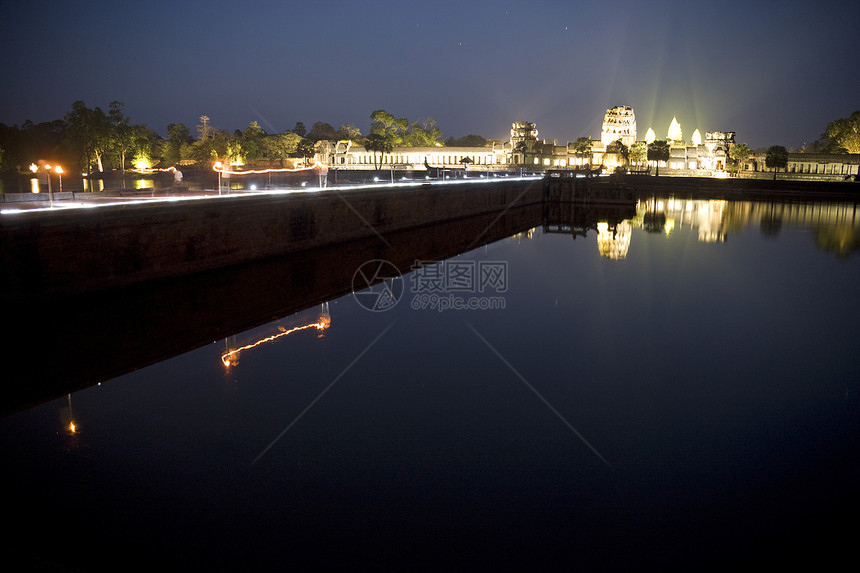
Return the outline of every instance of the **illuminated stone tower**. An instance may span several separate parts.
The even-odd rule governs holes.
[[[673,142],[683,142],[683,136],[681,126],[677,119],[673,115],[673,119],[670,125],[667,134],[667,139],[670,143]]]
[[[702,140],[701,135],[698,129],[696,129],[692,137],[692,143],[695,147],[696,146],[702,145]]]
[[[619,139],[628,148],[636,141],[637,131],[634,110],[629,106],[617,106],[607,110],[604,119],[601,136],[601,141],[605,146]]]
[[[522,121],[512,122],[511,136],[510,141],[512,149],[516,149],[519,143],[525,143],[526,147],[530,150],[537,141],[538,131],[535,124],[533,123]]]
[[[656,135],[653,129],[649,127],[648,131],[646,133],[645,140],[647,144],[653,143],[656,139]]]

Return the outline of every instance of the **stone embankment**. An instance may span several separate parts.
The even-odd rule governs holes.
[[[63,209],[24,211],[0,216],[0,286],[4,302],[15,300],[25,293],[31,297],[56,297],[185,275],[321,247],[374,237],[384,244],[386,233],[539,203],[543,192],[542,180],[513,180],[490,183],[461,183],[370,188],[357,190],[337,189],[298,193],[218,196],[182,201],[132,202],[89,209]]]

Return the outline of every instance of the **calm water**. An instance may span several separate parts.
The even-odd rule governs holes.
[[[758,561],[769,564],[810,556],[823,565],[847,554],[854,535],[839,522],[856,516],[860,442],[860,373],[858,221],[853,205],[785,205],[666,200],[642,203],[632,218],[578,229],[562,221],[539,221],[521,234],[474,250],[328,302],[0,420],[8,521],[15,530],[6,543],[63,563],[123,567],[131,563],[234,569],[326,570],[348,564],[408,570],[655,568],[706,568]]]

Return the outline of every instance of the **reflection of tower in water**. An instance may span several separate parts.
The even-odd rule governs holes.
[[[67,394],[68,413],[69,421],[68,425],[68,429],[71,434],[75,434],[77,431],[77,425],[75,421],[72,409],[71,394]]]
[[[631,241],[632,227],[629,220],[625,220],[611,227],[608,222],[599,222],[597,225],[597,237],[598,249],[601,255],[610,259],[617,260],[622,260],[626,258]]]
[[[235,351],[235,358],[229,364],[225,364],[225,366],[235,365],[238,361],[238,342],[235,334],[228,336],[225,340],[225,352],[224,356],[228,356],[233,354]]]
[[[317,329],[321,332],[319,333],[318,338],[324,335],[324,330],[330,327],[331,321],[329,306],[329,302],[324,302],[321,306]]]
[[[328,302],[321,304],[320,314],[317,320],[311,323],[287,329],[279,325],[277,328],[279,332],[256,341],[239,347],[236,341],[235,335],[225,339],[226,351],[221,357],[222,364],[226,367],[234,366],[238,364],[240,354],[244,351],[275,340],[298,331],[314,328],[320,331],[320,336],[322,336],[322,331],[330,327],[331,320]]]

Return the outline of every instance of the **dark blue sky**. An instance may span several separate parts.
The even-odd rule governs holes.
[[[855,2],[753,2],[599,1],[394,2],[385,0],[302,2],[251,0],[243,2],[201,1],[150,2],[3,0],[0,22],[0,62],[5,80],[0,96],[0,123],[13,124],[61,119],[77,99],[106,110],[112,100],[123,101],[127,116],[164,134],[168,123],[183,122],[193,129],[201,115],[210,116],[212,125],[232,131],[256,119],[268,133],[287,131],[298,122],[354,123],[366,134],[371,111],[382,108],[399,117],[436,119],[445,137],[473,133],[507,140],[513,120],[536,121],[540,137],[566,142],[582,135],[598,136],[606,107],[629,104],[635,110],[641,139],[650,125],[662,139],[674,114],[688,139],[693,131],[737,131],[737,139],[755,148],[776,144],[795,147],[818,138],[828,122],[860,110],[860,36],[856,32],[860,9]]]

